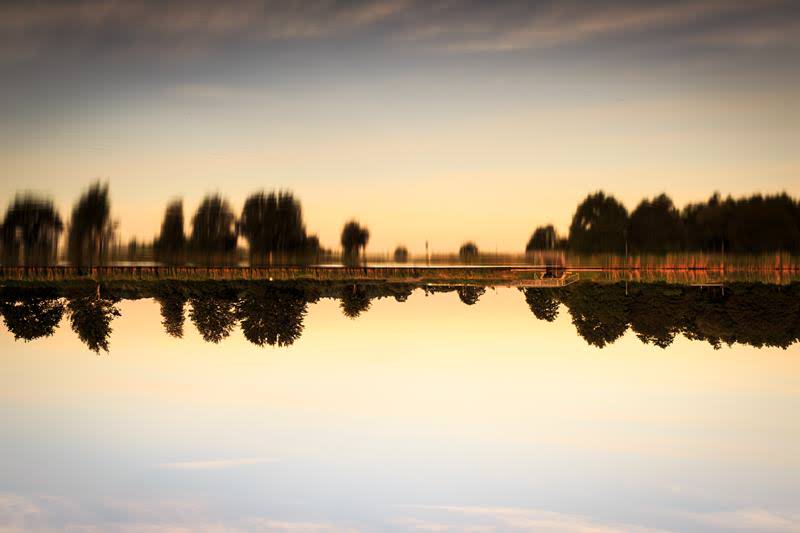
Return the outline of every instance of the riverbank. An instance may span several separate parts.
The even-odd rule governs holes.
[[[328,282],[346,282],[411,283],[418,284],[459,283],[489,285],[528,286],[558,286],[581,280],[601,281],[663,282],[685,284],[698,284],[736,282],[761,282],[775,284],[786,284],[800,280],[800,268],[786,266],[779,268],[695,267],[691,268],[626,266],[590,267],[486,266],[371,266],[360,267],[332,266],[282,266],[260,267],[236,266],[205,267],[199,266],[99,266],[83,268],[68,266],[24,267],[0,267],[0,282],[71,281],[87,280],[102,281],[157,281],[161,280],[194,281],[218,280],[225,281]]]

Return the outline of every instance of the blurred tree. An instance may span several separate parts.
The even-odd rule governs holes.
[[[90,265],[100,262],[106,258],[115,228],[110,217],[110,204],[108,192],[108,184],[94,183],[83,195],[73,209],[68,234],[67,252],[70,262],[76,265]]]
[[[171,202],[167,206],[162,224],[160,233],[155,243],[155,247],[159,258],[168,260],[176,257],[185,251],[186,239],[184,228],[184,220],[182,200],[178,199]]]
[[[734,201],[727,223],[725,236],[732,253],[760,253],[778,251],[800,252],[800,205],[785,194],[774,196],[766,196],[756,195]]]
[[[394,252],[394,261],[398,263],[404,263],[408,261],[409,255],[407,248],[403,246],[398,246]]]
[[[0,243],[3,249],[4,264],[18,264],[20,261],[27,265],[52,263],[55,259],[59,236],[63,229],[63,223],[50,200],[29,194],[18,195],[8,209],[3,220],[0,233]]]
[[[730,197],[724,202],[716,192],[707,202],[687,205],[682,212],[682,218],[687,237],[687,247],[692,250],[713,251],[720,251],[725,244],[727,222],[733,206],[733,201]]]
[[[479,255],[479,251],[477,246],[474,242],[468,241],[461,246],[459,250],[459,257],[462,262],[468,263],[473,261],[477,259]]]
[[[623,253],[625,246],[625,235],[627,227],[627,210],[615,199],[600,191],[588,196],[578,207],[573,217],[569,234],[569,247],[576,252],[594,253],[608,252]]]
[[[715,251],[725,250],[735,253],[759,253],[779,251],[794,252],[800,251],[800,203],[785,194],[770,196],[756,195],[735,200],[729,196],[723,200],[716,192],[707,202],[688,205],[683,209],[682,218],[687,237],[687,246],[690,250]]]
[[[251,253],[263,255],[278,252],[296,252],[301,251],[306,243],[306,231],[302,218],[302,212],[300,204],[290,192],[271,192],[266,195],[263,191],[252,195],[246,200],[240,219],[240,229],[242,234],[248,241]]]
[[[628,224],[628,238],[630,249],[637,252],[648,252],[661,253],[684,249],[684,234],[683,223],[679,213],[668,196],[661,194],[652,200],[644,199],[631,214]]]
[[[192,219],[192,225],[191,244],[195,250],[208,253],[224,253],[233,251],[236,247],[237,237],[236,219],[227,201],[223,200],[219,195],[210,195],[203,200]]]
[[[317,254],[321,252],[321,249],[319,239],[316,235],[310,235],[306,237],[304,245],[304,249],[307,254]]]
[[[537,227],[526,245],[526,252],[538,251],[539,250],[551,250],[557,248],[560,243],[560,240],[553,226],[551,224],[550,225]]]
[[[344,252],[345,257],[354,258],[358,258],[359,254],[364,252],[370,236],[368,229],[362,226],[356,221],[351,220],[344,225],[341,236],[341,242]]]

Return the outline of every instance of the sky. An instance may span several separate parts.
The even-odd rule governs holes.
[[[600,350],[579,337],[564,306],[554,322],[537,321],[516,288],[488,289],[476,305],[464,305],[455,293],[425,294],[419,289],[402,304],[389,297],[373,301],[370,309],[354,320],[344,317],[338,301],[327,299],[309,305],[303,335],[288,348],[249,344],[238,327],[218,344],[204,342],[188,315],[182,340],[164,334],[158,302],[148,299],[119,301],[121,315],[113,320],[109,354],[95,355],[78,339],[65,316],[54,336],[19,342],[0,324],[0,443],[0,529],[11,532],[98,531],[117,533],[390,531],[585,533],[797,533],[800,529],[800,428],[796,422],[800,396],[800,359],[796,348],[755,347],[737,344],[716,350],[708,343],[679,336],[666,350],[642,343],[632,331]]]
[[[668,192],[679,207],[713,194],[800,193],[800,6],[791,0],[599,1],[482,2],[461,0],[293,1],[211,0],[152,2],[80,0],[3,2],[0,11],[0,202],[10,202],[17,191],[31,190],[51,195],[65,218],[83,190],[96,179],[110,182],[113,212],[122,238],[150,239],[158,232],[166,203],[183,196],[187,220],[204,195],[220,191],[238,212],[249,194],[262,189],[289,189],[301,199],[307,227],[327,247],[337,247],[343,222],[355,217],[371,229],[370,251],[390,251],[400,243],[419,254],[428,240],[432,251],[453,251],[468,238],[485,250],[521,251],[535,226],[550,223],[565,233],[577,203],[598,188],[613,194],[632,210],[642,198]]]

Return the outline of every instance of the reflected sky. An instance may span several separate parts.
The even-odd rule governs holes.
[[[403,304],[388,298],[372,300],[369,310],[354,320],[344,315],[339,301],[324,299],[308,305],[303,335],[288,347],[257,346],[246,339],[238,325],[219,343],[206,342],[188,320],[181,339],[164,334],[158,303],[150,299],[119,301],[121,317],[114,319],[111,355],[94,356],[70,329],[66,317],[53,336],[26,343],[5,332],[0,337],[0,526],[15,530],[95,529],[105,531],[454,531],[797,531],[800,527],[800,473],[798,411],[800,407],[800,359],[797,347],[760,349],[740,344],[718,348],[678,336],[667,350],[641,342],[631,330],[601,350],[579,337],[564,307],[552,323],[536,319],[517,289],[487,289],[476,305],[464,305],[457,292],[429,294],[415,290]]]

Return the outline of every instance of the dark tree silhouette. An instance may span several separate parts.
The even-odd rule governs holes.
[[[74,265],[92,265],[105,259],[109,249],[109,245],[113,236],[114,226],[111,220],[110,203],[107,184],[94,183],[79,200],[72,212],[68,234],[67,250],[69,259]]]
[[[210,253],[224,253],[233,251],[236,247],[237,238],[235,217],[227,201],[223,200],[219,195],[212,195],[206,197],[200,205],[192,219],[192,227],[191,242],[194,249],[201,252]]]
[[[344,315],[349,318],[354,319],[370,308],[371,300],[364,287],[357,285],[351,285],[343,288],[341,292],[341,299],[340,306]]]
[[[206,294],[190,297],[190,318],[205,341],[214,343],[218,343],[223,339],[228,337],[236,324],[235,298],[229,294]]]
[[[0,299],[0,308],[6,327],[14,336],[15,340],[31,341],[38,338],[51,336],[59,324],[63,316],[65,309],[63,302],[52,290],[44,289],[36,289],[24,291],[14,291],[10,293],[4,293]]]
[[[321,248],[318,236],[312,234],[307,236],[304,243],[304,251],[308,254],[317,254],[321,252]]]
[[[467,305],[473,305],[477,303],[480,298],[486,291],[485,287],[464,285],[458,287],[457,292],[460,300]]]
[[[778,251],[795,252],[800,251],[800,204],[785,194],[770,196],[757,195],[736,200],[730,197],[723,200],[717,192],[707,202],[688,205],[683,209],[682,216],[687,238],[687,247],[691,250],[714,251],[726,250],[735,253],[758,253]]]
[[[620,253],[624,251],[628,217],[626,209],[614,198],[600,191],[588,196],[578,207],[573,217],[569,234],[569,247],[574,251],[591,253],[610,252]]]
[[[656,285],[632,289],[629,307],[630,324],[632,329],[643,343],[665,348],[672,343],[676,335],[680,332],[685,320],[686,300],[680,287]]]
[[[678,250],[684,248],[684,234],[683,223],[679,213],[668,196],[661,194],[652,200],[644,199],[631,214],[628,225],[628,237],[630,249],[637,252],[652,252],[661,253]]]
[[[254,344],[261,346],[267,344],[271,346],[290,346],[301,336],[303,329],[303,321],[307,308],[307,302],[303,292],[299,289],[286,287],[273,287],[263,284],[259,284],[248,288],[237,304],[237,314],[245,337]]]
[[[240,219],[240,230],[242,234],[248,241],[251,253],[261,255],[273,253],[297,252],[302,250],[306,242],[306,230],[303,223],[301,205],[290,192],[271,192],[267,195],[262,191],[252,195],[246,200]]]
[[[17,196],[9,207],[2,223],[0,234],[0,244],[3,250],[3,259],[5,264],[17,264],[21,262],[28,265],[39,264],[50,264],[55,258],[59,236],[63,229],[63,223],[50,200],[29,194]]]
[[[161,258],[168,259],[174,258],[184,251],[186,243],[186,239],[184,227],[183,205],[181,200],[174,200],[167,206],[162,224],[160,233],[156,241],[155,246],[158,253]]]
[[[175,292],[167,291],[155,297],[160,305],[160,310],[164,331],[169,335],[176,338],[182,338],[183,336],[185,317],[185,307],[188,297],[181,292]]]
[[[780,290],[780,287],[765,285],[752,285],[745,287],[733,286],[726,295],[725,310],[733,323],[733,331],[736,341],[758,347],[766,346],[786,348],[800,339],[800,331],[797,326],[800,315],[800,294]]]
[[[408,261],[409,255],[407,248],[404,246],[398,246],[394,252],[394,261],[398,263],[404,263]]]
[[[772,286],[764,284],[732,284],[727,287],[724,295],[717,291],[693,292],[693,299],[687,300],[686,322],[682,331],[688,339],[707,341],[717,349],[723,343],[731,345],[737,342],[751,345],[756,347],[769,346],[786,348],[800,340],[800,284],[795,283],[788,287]]]
[[[72,329],[89,349],[97,353],[101,350],[108,352],[110,335],[112,331],[110,324],[114,317],[120,316],[120,312],[115,304],[115,299],[100,297],[99,286],[97,292],[92,294],[68,299],[67,306]]]
[[[557,297],[557,293],[551,289],[529,288],[519,289],[524,293],[526,301],[534,315],[537,319],[552,322],[557,318],[559,310],[559,301]]]
[[[473,242],[469,241],[461,245],[459,252],[459,257],[461,261],[466,262],[471,262],[477,259],[479,255],[479,251],[477,245]]]
[[[341,244],[346,258],[352,258],[357,259],[360,252],[363,253],[369,240],[370,235],[368,229],[362,226],[356,221],[349,221],[344,225],[341,236]]]
[[[785,194],[775,196],[765,196],[757,195],[735,201],[730,208],[732,212],[727,218],[725,238],[732,253],[758,253],[782,250],[794,252],[800,251],[800,205]]]
[[[529,252],[543,250],[551,250],[556,248],[560,245],[560,240],[553,225],[548,225],[537,227],[526,245],[526,252]]]
[[[588,283],[579,283],[565,288],[562,299],[571,314],[573,323],[576,327],[578,334],[582,337],[591,345],[601,348],[612,343],[623,335],[628,328],[628,306],[624,288],[618,285],[603,285]]]
[[[407,301],[407,300],[413,292],[415,286],[411,285],[401,285],[399,286],[393,286],[391,287],[394,297],[396,301],[401,303]]]

